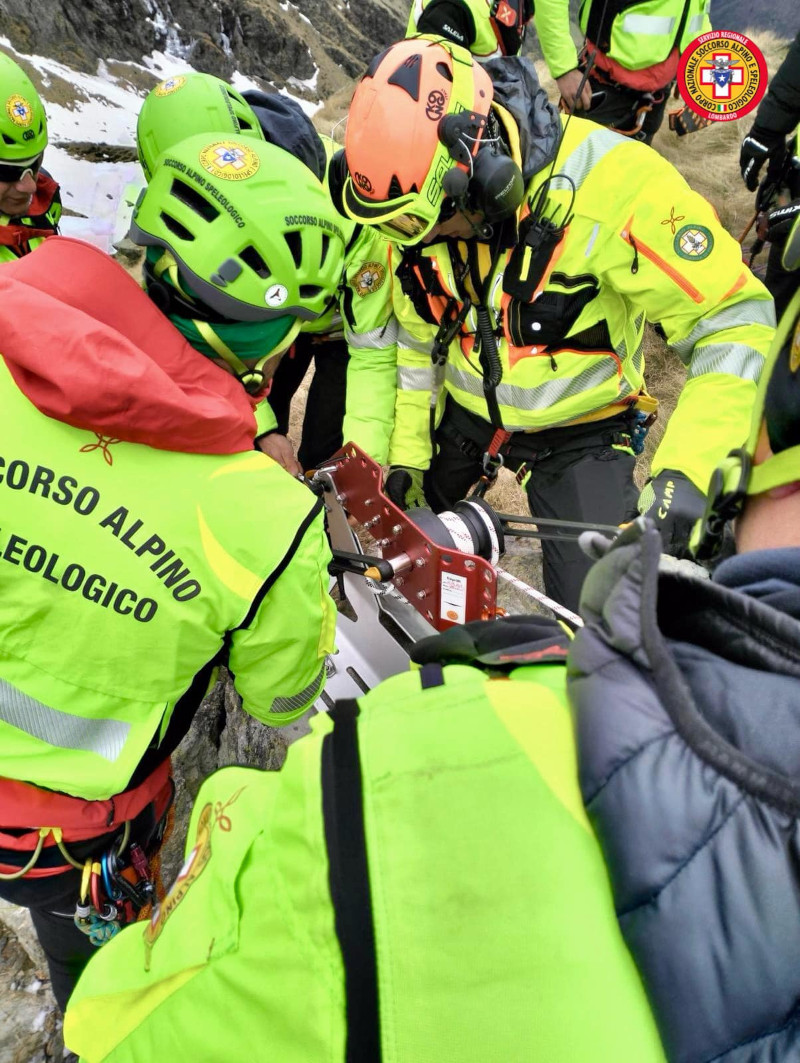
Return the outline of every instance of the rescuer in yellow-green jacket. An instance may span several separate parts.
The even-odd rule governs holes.
[[[498,56],[519,54],[524,42],[528,25],[534,13],[534,0],[413,0],[406,32],[408,36],[422,33],[440,36],[468,49],[481,61]]]
[[[650,144],[661,124],[671,86],[676,77],[680,55],[693,39],[712,28],[709,18],[710,0],[582,0],[577,15],[585,43],[579,56],[572,38],[568,0],[536,0],[535,25],[540,44],[551,75],[557,83],[565,108],[586,111],[592,120]],[[591,70],[588,79],[583,79],[587,67]]]
[[[270,388],[257,410],[257,445],[294,474],[318,466],[350,439],[378,461],[385,464],[393,423],[396,370],[396,322],[392,313],[390,244],[371,230],[341,215],[337,222],[345,237],[345,252],[339,286],[318,319],[304,321],[274,373]],[[161,81],[146,97],[137,121],[137,145],[143,172],[148,179],[156,158],[179,138],[194,132],[234,133],[276,145],[304,163],[329,190],[335,207],[340,168],[331,139],[321,137],[294,99],[250,89],[243,94],[213,75],[194,72]],[[288,436],[291,401],[313,360],[316,368],[307,394],[301,441],[296,458]]]
[[[324,660],[333,647],[335,612],[327,591],[329,555],[319,499],[254,446],[253,404],[299,323],[322,313],[340,278],[345,241],[323,185],[302,164],[271,144],[204,133],[181,142],[160,159],[133,216],[132,235],[146,247],[158,277],[147,294],[114,262],[92,246],[58,236],[0,271],[0,392],[3,411],[0,460],[0,896],[28,907],[48,959],[55,996],[62,1009],[88,956],[152,898],[154,874],[147,864],[171,798],[169,759],[221,664],[231,670],[245,710],[265,724],[287,724],[314,702],[324,683]]]
[[[689,370],[687,382],[652,464],[652,478],[638,505],[658,522],[667,551],[680,553],[703,506],[703,494],[718,460],[745,437],[758,377],[774,330],[773,304],[766,290],[743,265],[737,244],[724,232],[708,202],[691,190],[673,167],[649,148],[584,120],[559,118],[526,60],[510,56],[481,66],[464,50],[433,37],[404,40],[376,58],[355,91],[348,122],[344,203],[349,214],[404,245],[395,272],[395,312],[398,319],[398,393],[387,490],[397,502],[447,508],[503,460],[525,485],[533,515],[618,525],[638,509],[632,466],[657,403],[644,390],[644,323],[656,323]],[[574,610],[587,563],[575,544],[544,542],[544,579],[550,595]]]
[[[61,211],[59,186],[47,172],[42,169],[43,155],[48,142],[46,114],[36,88],[24,70],[8,55],[0,52],[0,263],[17,259],[40,245],[45,238],[56,233]]]
[[[311,735],[292,746],[280,774],[228,767],[212,776],[199,792],[189,829],[184,868],[149,924],[127,928],[90,963],[75,992],[65,1019],[65,1043],[87,1063],[132,1063],[148,1059],[235,1061],[250,1058],[288,1063],[499,1063],[536,1059],[552,1063],[664,1063],[663,1052],[641,984],[616,924],[607,874],[579,795],[572,725],[564,691],[566,640],[557,624],[537,618],[514,618],[454,629],[444,637],[441,660],[447,661],[457,635],[460,660],[476,626],[499,651],[481,657],[492,678],[475,666],[435,664],[437,639],[427,640],[427,664],[418,672],[394,676],[355,702],[340,702],[331,714],[313,718]]]

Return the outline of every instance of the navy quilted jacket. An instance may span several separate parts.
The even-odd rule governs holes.
[[[800,620],[762,599],[675,571],[659,571],[660,539],[652,526],[645,531],[635,527],[592,569],[585,584],[581,608],[586,624],[574,641],[568,672],[569,693],[576,719],[581,785],[585,803],[607,859],[620,926],[647,988],[669,1060],[679,1063],[787,1063],[800,1059]]]

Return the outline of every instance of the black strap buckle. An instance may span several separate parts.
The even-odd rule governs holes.
[[[446,308],[431,350],[431,361],[436,366],[443,366],[447,361],[450,345],[461,329],[472,306],[470,299],[465,297],[460,307],[458,301],[455,297],[451,297]]]
[[[752,458],[744,448],[738,448],[729,453],[725,463],[714,470],[710,483],[706,506],[702,521],[701,536],[695,555],[697,560],[708,560],[713,558],[722,542],[725,524],[740,515],[747,493],[747,488],[752,467]],[[727,475],[731,472],[728,463],[733,460],[737,461],[739,470],[737,483],[733,489],[726,490],[725,486]]]

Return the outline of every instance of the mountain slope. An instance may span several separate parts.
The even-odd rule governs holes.
[[[201,5],[192,0],[49,0],[32,4],[29,0],[4,0],[0,5],[0,34],[7,36],[16,51],[50,56],[85,72],[95,72],[98,61],[111,57],[138,62],[155,50],[181,57],[196,68],[229,79],[234,71],[278,87],[302,84],[319,99],[343,87],[349,78],[359,75],[371,57],[390,42],[404,36],[406,0],[286,0],[215,0]]]

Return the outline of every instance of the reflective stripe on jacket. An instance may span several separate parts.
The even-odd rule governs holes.
[[[88,1063],[127,1063],[150,1058],[244,1060],[248,1054],[282,1063],[442,1063],[502,1063],[536,1059],[552,1063],[663,1063],[663,1054],[638,977],[615,922],[606,872],[580,800],[562,664],[516,669],[510,681],[489,680],[476,668],[450,665],[440,673],[443,683],[422,688],[419,671],[393,677],[353,704],[312,720],[312,734],[293,746],[280,774],[228,767],[207,779],[198,796],[188,833],[186,864],[171,892],[144,931],[141,924],[124,930],[93,958],[70,1001],[64,1039]]]
[[[746,437],[755,387],[774,329],[773,303],[763,285],[743,266],[738,245],[722,228],[708,202],[690,189],[674,168],[652,149],[573,116],[560,146],[548,199],[565,213],[570,207],[574,185],[573,219],[553,254],[534,302],[513,308],[503,292],[503,276],[510,254],[502,256],[490,288],[491,307],[504,326],[497,343],[503,374],[496,393],[504,426],[511,430],[534,430],[572,422],[607,407],[633,401],[644,383],[643,340],[645,321],[657,323],[688,368],[688,381],[654,461],[654,473],[665,467],[681,470],[703,491],[717,462]],[[400,326],[398,342],[398,400],[390,463],[425,469],[430,462],[429,411],[432,374],[429,352],[436,330],[395,277],[395,310]],[[444,387],[456,402],[488,421],[481,366],[471,350],[476,321],[473,311],[450,348]],[[509,315],[522,310],[530,321],[536,308],[558,307],[559,319],[569,322],[563,342],[548,346],[514,346],[509,340]],[[421,249],[420,261],[429,265],[426,314],[438,321],[448,294],[456,290],[453,246],[443,241]],[[532,197],[550,172],[549,166],[529,182]],[[467,248],[460,242],[456,251],[464,258]],[[608,343],[594,346],[604,331]],[[488,271],[486,247],[479,252]]]

